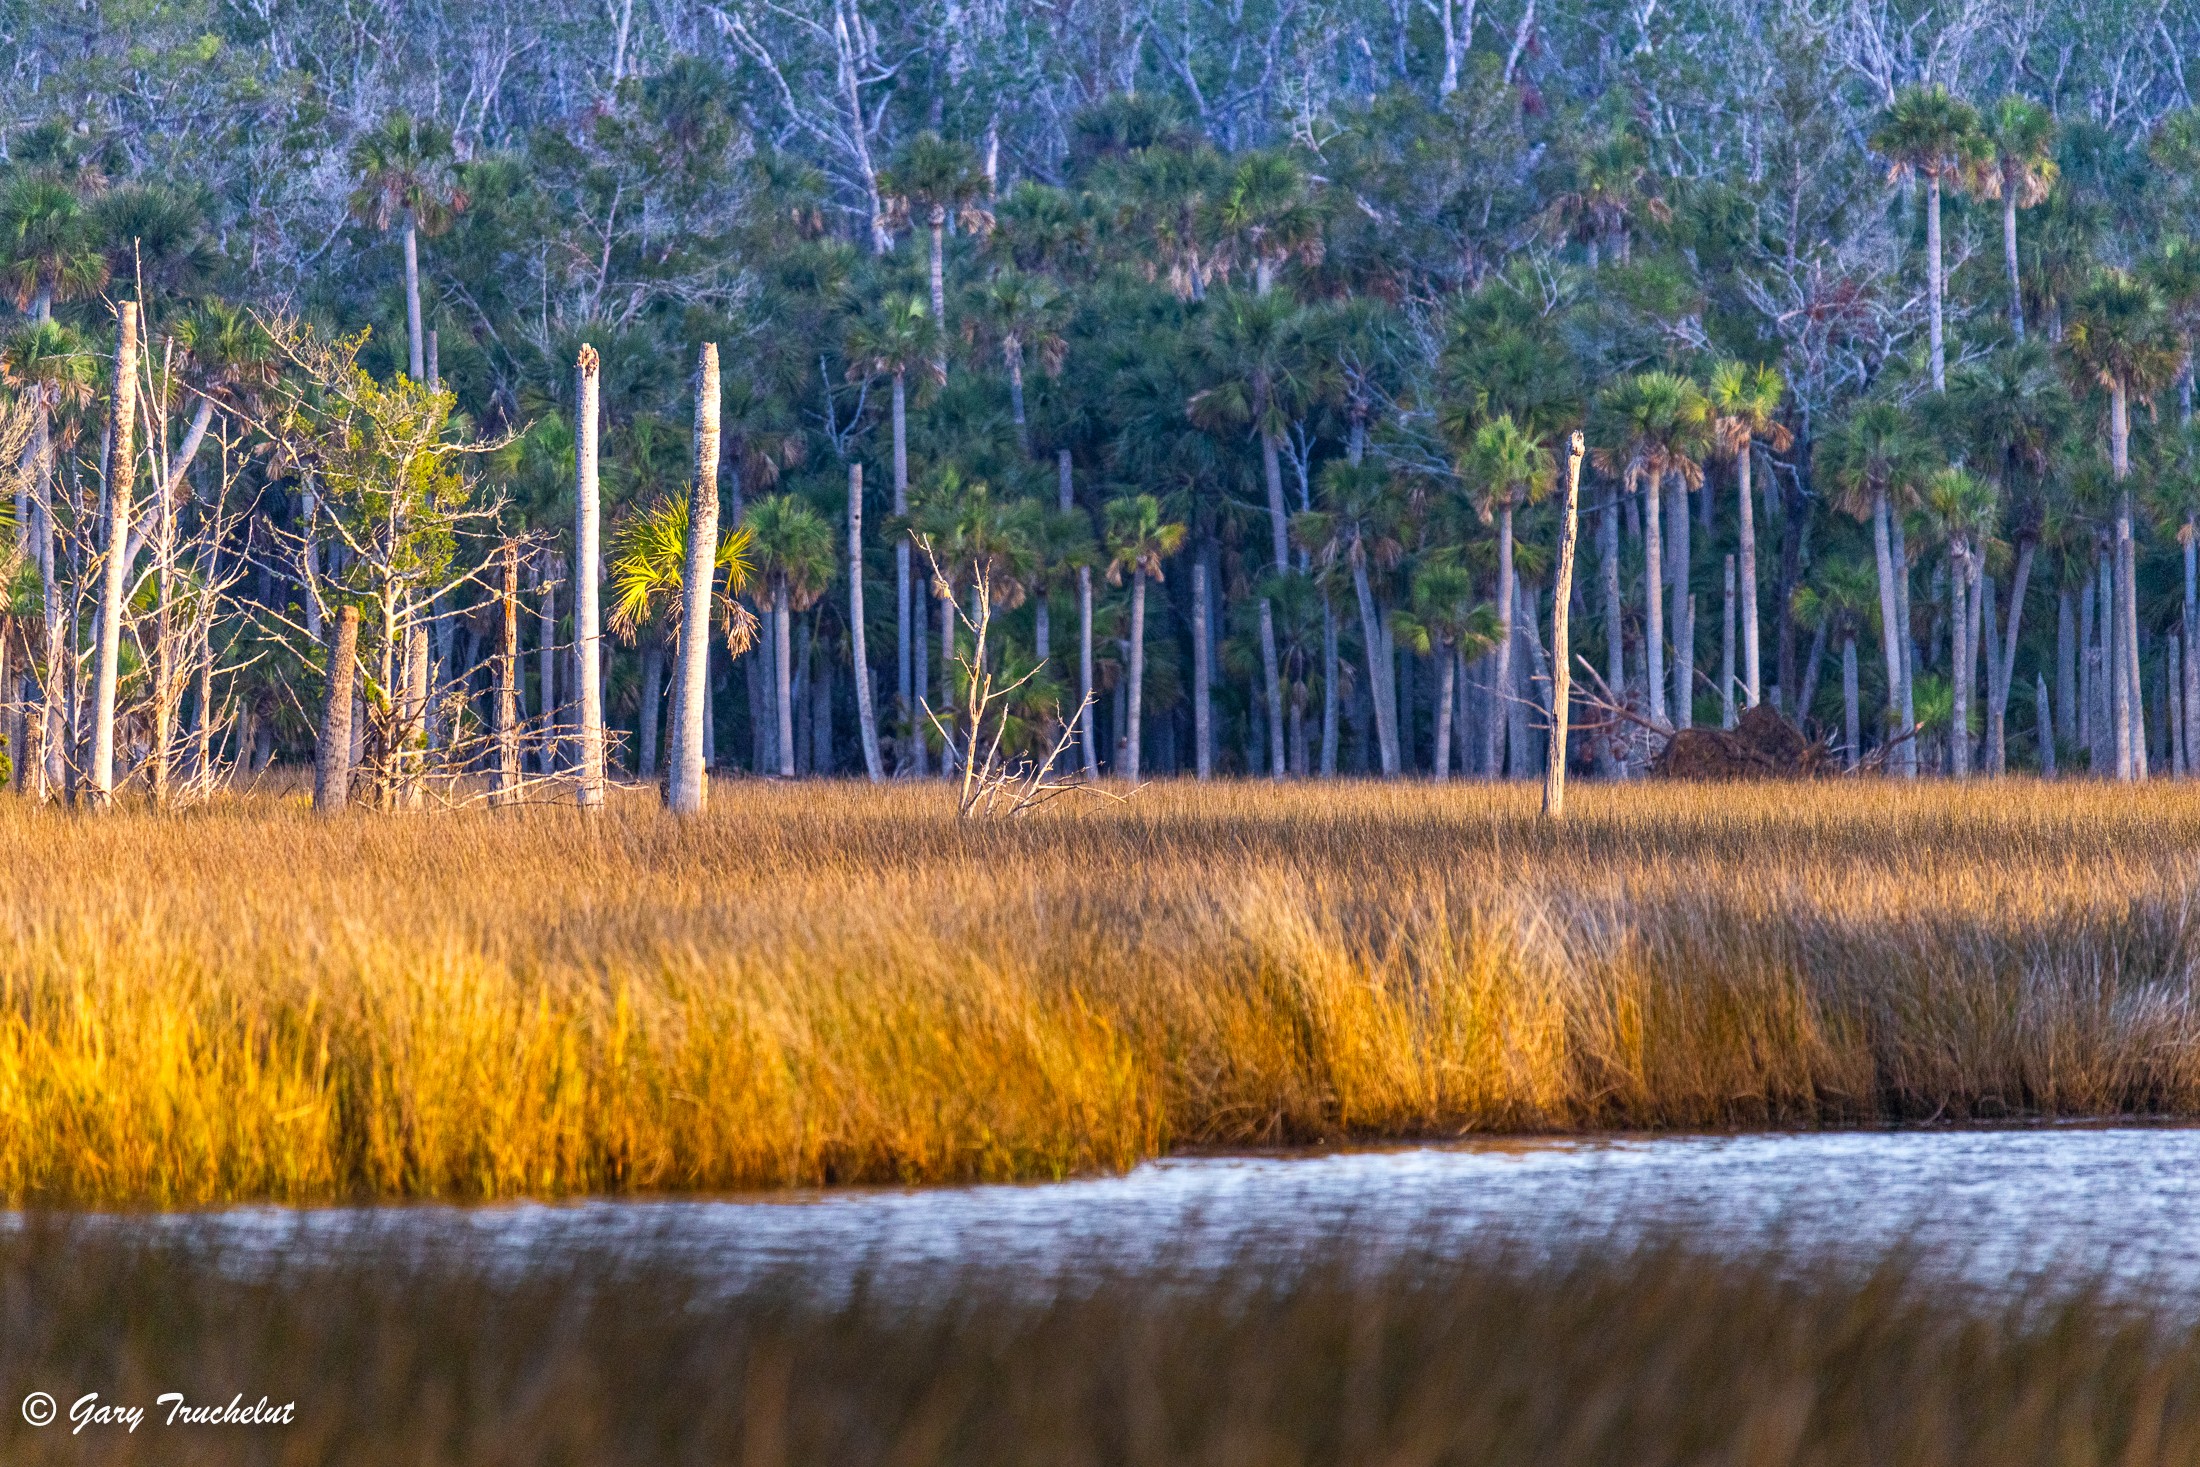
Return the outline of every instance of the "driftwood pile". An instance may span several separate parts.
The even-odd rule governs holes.
[[[1765,704],[1742,712],[1734,729],[1693,728],[1676,731],[1650,765],[1650,773],[1656,778],[1698,781],[1805,779],[1836,772],[1839,765],[1826,743],[1812,741]]]

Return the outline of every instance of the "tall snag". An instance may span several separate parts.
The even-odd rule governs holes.
[[[706,803],[704,756],[704,702],[708,695],[709,625],[718,533],[718,462],[720,450],[720,381],[717,343],[704,343],[700,350],[696,374],[693,482],[676,681],[678,714],[673,732],[673,753],[666,793],[667,807],[677,814],[701,813]]]
[[[317,813],[328,814],[342,811],[348,803],[356,657],[360,620],[359,607],[347,603],[339,612],[337,633],[329,662],[329,674],[324,697],[321,735],[316,748],[313,808]]]
[[[605,748],[601,686],[600,623],[600,498],[598,464],[600,406],[598,353],[592,346],[583,345],[578,353],[575,431],[576,459],[576,504],[573,606],[574,626],[574,688],[579,731],[578,755],[579,803],[584,808],[599,808],[605,800]]]
[[[111,806],[114,783],[116,701],[119,669],[121,621],[128,578],[131,493],[135,467],[135,442],[138,305],[126,300],[117,305],[118,338],[111,400],[112,423],[104,486],[108,509],[95,671],[92,747],[89,776],[90,801],[96,809]]]

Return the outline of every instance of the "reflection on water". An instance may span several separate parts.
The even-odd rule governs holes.
[[[728,1198],[290,1211],[265,1207],[110,1219],[113,1226],[204,1232],[246,1252],[380,1243],[465,1243],[519,1266],[556,1266],[559,1258],[601,1247],[683,1261],[733,1282],[790,1269],[829,1289],[859,1273],[918,1278],[973,1265],[1027,1270],[1034,1279],[1255,1255],[1283,1263],[1306,1242],[1346,1233],[1371,1251],[1455,1247],[1494,1235],[1562,1251],[1570,1242],[1676,1234],[1704,1247],[1871,1253],[1908,1245],[1990,1284],[2054,1270],[2164,1285],[2200,1299],[2200,1129],[2176,1127],[2061,1128],[1491,1141],[1319,1154],[1187,1157],[1150,1163],[1125,1176],[1046,1184],[920,1189],[854,1189]]]

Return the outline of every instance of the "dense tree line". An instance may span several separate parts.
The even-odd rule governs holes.
[[[1008,687],[1006,742],[1038,751],[1076,718],[1091,773],[1535,775],[1549,758],[1557,452],[1576,427],[1591,446],[1570,628],[1583,671],[1567,759],[1611,778],[1640,770],[1664,733],[1768,703],[1858,763],[1902,773],[2082,768],[2129,778],[2200,763],[2191,348],[2200,307],[2200,120],[2177,63],[2200,12],[2081,3],[2048,17],[1991,4],[1872,8],[1345,3],[1244,6],[688,5],[581,6],[0,6],[13,73],[0,186],[0,272],[19,312],[0,351],[14,530],[1,683],[19,784],[93,799],[133,776],[166,798],[289,756],[406,803],[435,772],[486,772],[499,796],[588,767],[599,718],[615,769],[743,768],[763,773],[951,774],[974,669]]]

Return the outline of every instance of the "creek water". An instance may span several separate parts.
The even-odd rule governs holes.
[[[2080,1276],[2200,1304],[2200,1129],[2169,1126],[2058,1127],[1497,1140],[1344,1151],[1175,1156],[1114,1176],[1049,1183],[896,1189],[857,1188],[705,1198],[326,1209],[237,1208],[195,1213],[107,1215],[105,1225],[189,1232],[240,1258],[304,1249],[449,1245],[524,1269],[610,1253],[695,1267],[733,1287],[761,1276],[793,1277],[832,1292],[858,1279],[919,1285],[975,1268],[1011,1270],[1043,1283],[1124,1271],[1262,1263],[1278,1266],[1343,1237],[1359,1257],[1460,1249],[1496,1241],[1533,1251],[1671,1238],[1711,1251],[1764,1249],[1795,1257],[1830,1252],[1866,1259],[1896,1249],[1993,1287]]]

